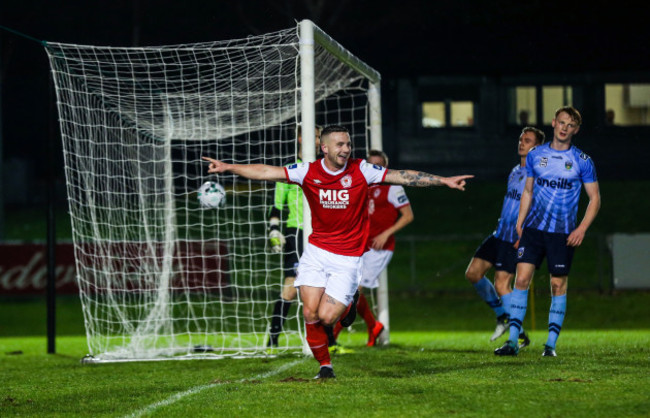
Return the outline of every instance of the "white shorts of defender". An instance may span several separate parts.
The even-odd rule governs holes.
[[[302,285],[325,288],[325,293],[347,306],[352,302],[354,294],[358,288],[361,277],[362,265],[362,261],[361,257],[348,256],[334,254],[310,244],[308,244],[300,258],[295,283],[296,288]]]
[[[373,289],[378,287],[380,274],[386,269],[393,255],[393,251],[387,250],[377,250],[371,249],[362,255],[363,262],[362,277],[360,284],[363,288]]]

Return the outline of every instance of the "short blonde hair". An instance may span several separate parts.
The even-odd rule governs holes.
[[[572,106],[563,106],[556,110],[555,115],[555,119],[557,119],[558,115],[563,112],[567,113],[579,127],[582,123],[582,118],[580,112]]]

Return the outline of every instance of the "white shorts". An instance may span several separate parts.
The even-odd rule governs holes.
[[[302,285],[325,288],[325,293],[347,306],[352,302],[355,293],[358,287],[361,278],[362,262],[361,257],[338,255],[322,249],[310,244],[308,244],[299,260],[296,279],[294,284],[297,288]]]
[[[393,255],[393,251],[387,250],[377,250],[371,249],[362,255],[363,262],[362,277],[360,285],[363,287],[373,289],[378,287],[380,274],[386,269]]]

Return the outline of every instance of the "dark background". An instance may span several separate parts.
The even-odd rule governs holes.
[[[173,1],[135,0],[87,1],[28,1],[5,1],[0,4],[0,24],[39,40],[84,44],[123,46],[161,45],[232,39],[293,27],[297,20],[308,18],[361,59],[381,73],[383,85],[398,78],[428,75],[472,75],[503,76],[536,73],[587,74],[593,72],[650,71],[650,28],[647,10],[623,2],[595,1],[550,2],[546,1],[359,1],[345,0]],[[2,30],[0,34],[1,50],[0,76],[3,179],[0,185],[12,181],[12,176],[28,175],[34,179],[34,196],[44,196],[47,176],[47,144],[50,137],[59,133],[51,92],[49,66],[44,49],[39,42]],[[56,180],[62,184],[62,157],[58,142],[53,156]]]

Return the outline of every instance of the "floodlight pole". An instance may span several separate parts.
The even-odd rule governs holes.
[[[3,173],[4,169],[3,148],[2,123],[2,103],[3,81],[2,62],[2,57],[0,53],[0,190],[3,190]],[[4,204],[5,206],[4,198],[4,194],[0,192],[0,240],[5,240],[5,217]],[[2,33],[0,30],[0,45],[2,41]]]
[[[47,159],[47,255],[47,288],[46,292],[47,306],[47,354],[53,354],[57,351],[55,342],[56,336],[56,257],[55,249],[56,243],[55,210],[54,212],[55,200],[55,187],[54,150],[54,143],[56,136],[56,98],[54,92],[53,80],[50,76],[49,89],[50,95],[49,132],[46,149]]]

